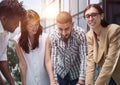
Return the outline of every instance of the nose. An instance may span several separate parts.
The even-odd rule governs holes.
[[[62,34],[64,37],[66,34],[66,33],[63,29]]]
[[[92,20],[93,18],[93,16],[91,16],[90,15],[89,20]]]

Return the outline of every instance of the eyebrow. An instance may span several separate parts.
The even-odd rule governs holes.
[[[89,15],[95,13],[100,13],[98,12],[91,12],[93,13],[88,13]],[[87,15],[86,13],[85,15]]]
[[[57,27],[61,30],[63,29],[61,27]],[[68,27],[64,28],[65,30],[70,28]]]

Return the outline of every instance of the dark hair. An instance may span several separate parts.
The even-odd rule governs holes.
[[[104,13],[103,9],[97,4],[91,4],[87,6],[84,11],[84,18],[85,16],[85,12],[92,7],[93,7],[98,10],[99,14],[100,14]],[[108,22],[105,21],[105,19],[102,19],[101,21],[101,25],[104,27],[107,27],[108,26]]]
[[[72,22],[72,15],[71,17],[70,13],[63,11],[61,12],[57,15],[56,20],[57,22],[63,24],[63,23]]]
[[[37,47],[39,47],[39,35],[43,34],[42,33],[42,26],[40,24],[40,18],[38,14],[34,11],[33,10],[29,10],[27,11],[26,12],[26,13],[22,20],[21,21],[21,35],[19,40],[19,44],[23,50],[27,53],[29,53],[29,45],[28,36],[29,38],[28,32],[26,28],[27,25],[30,20],[38,20],[39,25],[37,33],[34,35],[34,41],[32,45],[32,50],[36,48]]]
[[[21,1],[19,4],[18,0],[2,0],[0,3],[0,17],[3,16],[10,17],[15,15],[21,17],[25,14],[25,9],[24,9]]]

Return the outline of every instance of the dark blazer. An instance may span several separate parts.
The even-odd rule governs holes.
[[[100,36],[99,46],[98,46],[96,38],[94,33],[92,29],[86,34],[87,38],[88,46],[88,53],[87,64],[86,79],[86,83],[89,84],[93,84],[94,82],[95,69],[95,65],[97,64],[102,67],[102,68],[98,77],[96,81],[95,80],[95,85],[105,85],[105,84],[107,85],[111,77],[114,79],[117,84],[118,85],[120,85],[120,26],[115,24],[113,24],[109,25],[104,29],[102,29]]]

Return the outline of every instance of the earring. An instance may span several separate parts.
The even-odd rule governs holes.
[[[101,17],[101,20],[103,20],[103,17]]]

